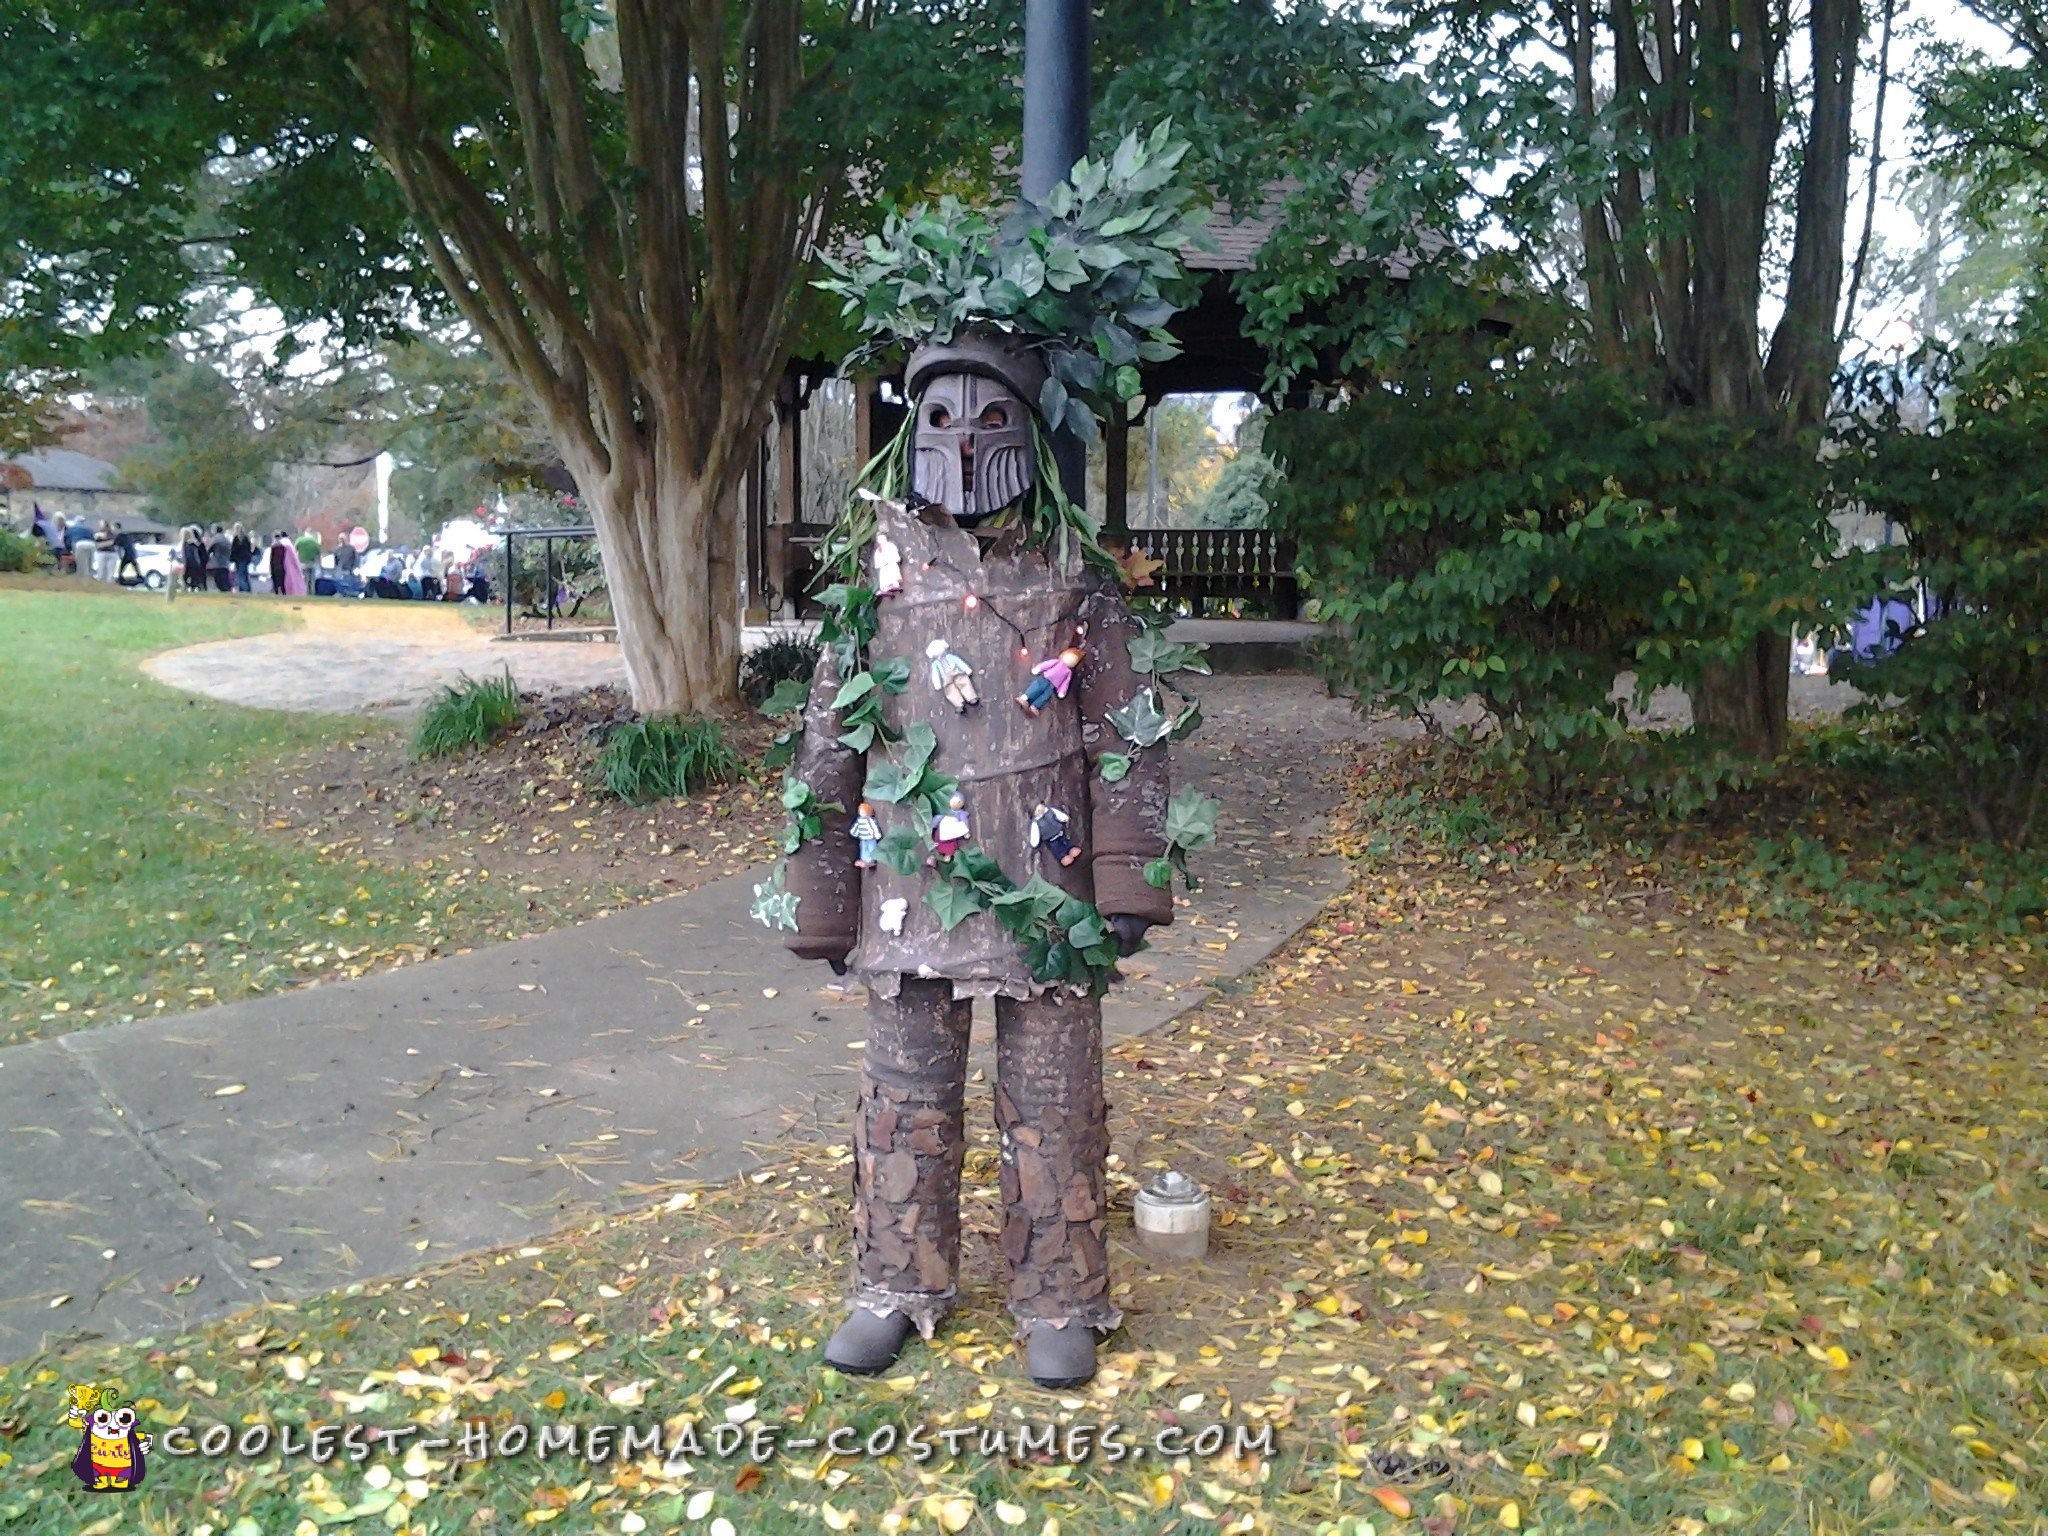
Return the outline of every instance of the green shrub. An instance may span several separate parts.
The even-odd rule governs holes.
[[[819,645],[814,641],[791,635],[779,635],[746,655],[740,667],[740,689],[747,701],[757,707],[763,704],[782,681],[793,681],[808,685],[814,672],[819,652]]]
[[[478,680],[464,676],[455,684],[445,687],[429,705],[419,721],[414,740],[415,756],[422,758],[445,756],[483,746],[518,722],[522,708],[517,687],[508,671],[502,678]]]
[[[42,567],[47,548],[40,540],[0,528],[0,572],[21,573],[33,573]]]
[[[737,779],[745,771],[741,757],[728,743],[722,726],[715,719],[689,716],[652,718],[623,725],[612,733],[602,752],[599,765],[609,791],[630,803],[659,798],[685,798],[700,788]]]
[[[1840,432],[1848,450],[1836,463],[1841,494],[1904,527],[1907,542],[1844,560],[1841,621],[1874,598],[1904,603],[1917,612],[1889,653],[1847,658],[1831,670],[1867,695],[1857,714],[1887,719],[1905,744],[1940,761],[1945,786],[1977,839],[2018,851],[2040,841],[2048,829],[2048,481],[2042,477],[2042,443],[2048,440],[2048,304],[2035,304],[2009,339],[1967,367],[1940,351],[1859,375]],[[1920,426],[1929,398],[1941,403],[1933,422]]]
[[[1337,688],[1418,714],[1440,699],[1484,706],[1477,729],[1501,760],[1547,784],[1619,771],[1643,793],[1682,809],[1709,795],[1740,768],[1704,730],[1658,743],[1628,729],[1625,707],[1667,683],[1695,688],[1710,669],[1739,662],[1762,634],[1790,630],[1798,614],[1819,615],[1815,557],[1833,545],[1809,445],[1786,442],[1773,427],[1682,409],[1645,396],[1533,310],[1508,338],[1479,327],[1417,336],[1378,376],[1329,409],[1284,410],[1266,427],[1265,446],[1286,473],[1272,491],[1272,523],[1295,541],[1300,568],[1334,633],[1317,648],[1318,661]],[[1633,700],[1609,697],[1619,674],[1634,675]]]

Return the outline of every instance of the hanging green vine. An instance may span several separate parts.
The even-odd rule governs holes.
[[[1214,845],[1219,802],[1189,786],[1176,794],[1169,803],[1165,823],[1166,852],[1163,857],[1149,861],[1143,872],[1147,882],[1156,888],[1167,889],[1177,871],[1191,893],[1199,889],[1199,883],[1188,870],[1187,854]]]
[[[1115,975],[1118,950],[1116,932],[1093,904],[1062,890],[1035,873],[1026,885],[1018,888],[985,850],[971,844],[938,861],[939,881],[926,890],[925,899],[947,931],[979,912],[991,911],[1006,933],[1023,948],[1033,979],[1041,983],[1082,986],[1099,996]]]

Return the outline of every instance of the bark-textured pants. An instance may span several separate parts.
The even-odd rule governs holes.
[[[870,994],[865,1061],[855,1128],[856,1303],[911,1316],[926,1338],[954,1303],[959,1270],[961,1173],[965,1150],[964,1099],[972,1003],[954,999],[949,981],[905,977],[893,1000]],[[1019,1323],[1044,1320],[1109,1328],[1121,1320],[1108,1295],[1104,1184],[1108,1139],[1101,1067],[1100,1000],[1059,989],[1029,1000],[998,998],[996,1114],[1001,1140],[1001,1186],[1006,1212],[1000,1243],[1010,1267],[1009,1308]]]

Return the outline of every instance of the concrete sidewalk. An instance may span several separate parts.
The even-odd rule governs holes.
[[[291,1298],[550,1231],[583,1212],[627,1202],[668,1180],[721,1178],[747,1168],[796,1116],[833,1128],[843,1122],[862,1033],[863,993],[834,987],[826,968],[798,963],[746,915],[754,873],[564,930],[381,974],[177,1016],[91,1030],[0,1051],[0,1242],[12,1258],[0,1290],[0,1358],[18,1358],[62,1337],[163,1335],[265,1298]],[[1217,745],[1181,753],[1177,772],[1224,800],[1220,846],[1200,858],[1205,886],[1151,950],[1131,960],[1107,1007],[1110,1031],[1119,1038],[1156,1027],[1274,950],[1343,885],[1342,861],[1317,855],[1313,828],[1334,798],[1332,747],[1360,731],[1306,679],[1268,678],[1246,694],[1258,717],[1211,724]]]

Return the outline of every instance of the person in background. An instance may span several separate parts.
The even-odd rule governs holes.
[[[74,572],[82,576],[89,576],[92,568],[93,534],[85,519],[81,517],[70,520],[65,533],[66,551],[70,555]]]
[[[66,520],[62,514],[58,514],[51,518],[46,519],[44,525],[44,536],[52,554],[60,563],[64,555],[68,553],[65,540]]]
[[[437,600],[442,596],[444,574],[446,569],[443,557],[435,545],[430,544],[422,550],[418,557],[417,570],[421,597],[428,600]]]
[[[206,582],[205,571],[206,555],[199,528],[195,525],[187,525],[180,534],[180,557],[183,583],[188,591],[202,591]]]
[[[268,566],[271,592],[276,595],[284,595],[286,570],[285,555],[287,544],[286,536],[281,530],[275,532],[268,553]]]
[[[206,542],[208,567],[212,583],[216,591],[226,594],[232,590],[232,542],[224,526],[216,522]]]
[[[144,578],[136,554],[137,535],[125,530],[120,521],[113,524],[117,556],[116,582],[125,586],[142,584]]]
[[[287,539],[284,546],[284,594],[290,596],[306,596],[309,590],[306,565],[302,559],[300,549],[308,536],[302,536],[297,543]],[[318,535],[311,535],[316,561],[319,543]]]
[[[93,573],[95,579],[105,582],[114,581],[118,565],[118,553],[111,523],[103,519],[99,523],[94,535]]]
[[[320,534],[312,530],[305,530],[300,533],[294,542],[294,547],[304,574],[308,576],[320,566],[324,546]]]
[[[242,524],[238,522],[232,526],[230,544],[230,562],[233,574],[234,590],[248,594],[252,589],[250,569],[255,557],[255,547],[252,539]]]
[[[32,537],[50,546],[54,546],[55,538],[50,521],[38,502],[32,503],[33,513],[30,533]]]
[[[350,539],[345,536],[338,541],[334,554],[334,565],[337,576],[352,576],[358,571],[359,555]]]

